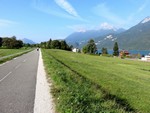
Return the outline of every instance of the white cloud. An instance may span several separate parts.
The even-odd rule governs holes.
[[[147,0],[138,8],[138,12],[136,13],[139,13],[143,11],[146,7],[148,4],[148,0]]]
[[[143,4],[143,5],[139,7],[138,12],[142,12],[145,7],[145,4]]]
[[[16,22],[8,20],[2,19],[0,19],[0,27],[9,27],[13,25],[18,24]]]
[[[107,29],[111,29],[115,28],[111,25],[105,22],[101,24],[100,27],[100,28]]]
[[[133,23],[136,24],[142,20],[140,19],[144,19],[142,18],[140,18],[139,14],[140,16],[143,12],[144,10],[145,12],[145,8],[149,8],[147,7],[150,2],[148,1],[150,0],[146,0],[142,3],[144,4],[141,4],[137,9],[136,7],[135,11],[130,14],[126,20],[126,24],[130,25],[128,26],[133,26]],[[133,5],[134,5],[134,4],[133,3]]]
[[[48,14],[64,18],[72,19],[86,22],[88,21],[79,16],[75,9],[74,8],[70,3],[65,0],[33,0],[33,7],[38,10]],[[58,8],[59,7],[61,8]],[[68,13],[65,13],[66,12]]]
[[[78,25],[66,26],[70,29],[71,29],[75,32],[86,32],[88,27],[85,25],[80,25],[82,24]]]
[[[85,32],[89,30],[96,30],[105,29],[109,30],[107,29],[112,29],[116,30],[120,27],[116,26],[115,26],[106,22],[104,22],[99,25],[83,24],[80,24],[67,26],[67,28],[68,28],[74,31],[75,32]]]
[[[66,1],[68,0],[55,0],[56,4],[66,11],[68,13],[73,16],[78,17],[79,17],[79,16],[76,11],[73,7],[69,2]]]
[[[121,25],[125,24],[125,20],[121,18],[114,13],[108,8],[110,7],[107,7],[105,3],[101,3],[103,4],[100,4],[96,6],[93,8],[93,12],[97,15],[106,19],[109,21],[110,21],[115,24]]]

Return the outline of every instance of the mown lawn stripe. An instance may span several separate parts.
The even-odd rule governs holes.
[[[148,71],[140,70],[143,69],[150,70],[150,63],[148,62],[133,61],[120,59],[118,58],[104,57],[87,55],[69,52],[65,51],[57,50],[50,50],[49,52],[59,59],[64,62],[78,72],[80,72],[82,75],[100,85],[105,89],[112,93],[111,94],[115,95],[120,98],[125,99],[127,99],[131,106],[132,105],[136,110],[137,108],[138,112],[146,113],[150,111],[150,106],[149,108],[150,102],[150,76],[150,72]]]
[[[47,60],[49,57],[50,62],[53,62],[50,60],[56,60],[56,62],[61,64],[64,68],[66,68],[71,71],[72,74],[73,72],[72,78],[74,74],[75,79],[76,78],[80,78],[77,80],[82,81],[82,85],[83,84],[88,84],[88,88],[89,88],[91,93],[95,93],[95,94],[100,91],[103,96],[98,99],[95,100],[96,101],[101,104],[98,105],[94,104],[97,106],[103,105],[103,104],[106,106],[108,105],[109,106],[106,110],[110,112],[111,112],[112,109],[107,102],[111,102],[111,105],[113,101],[114,103],[113,109],[115,108],[116,110],[115,111],[116,113],[118,109],[118,112],[136,112],[136,110],[131,107],[127,101],[127,100],[119,98],[116,96],[111,94],[106,90],[99,85],[82,75],[75,70],[73,69],[65,63],[58,59],[53,55],[49,53],[48,52],[48,51],[43,50],[43,54],[45,54],[42,56],[47,56]],[[65,83],[69,82],[68,86],[71,86],[71,83],[69,81],[68,82],[66,77],[65,79],[63,75],[63,78],[61,78],[64,82]],[[77,88],[77,89],[79,88],[81,84],[80,82],[80,85],[79,85],[78,81],[71,81],[78,84],[79,86]],[[86,96],[87,96],[89,92],[90,91],[86,90],[84,95],[86,94]],[[102,109],[102,108],[100,109],[95,109],[98,110],[100,112],[104,111]],[[86,112],[85,108],[84,110],[83,108],[82,112]],[[95,95],[91,95],[94,97],[91,98],[96,98],[94,96],[97,96]],[[80,94],[80,92],[76,92],[78,93],[74,93],[76,94]],[[63,92],[61,89],[59,92]],[[63,98],[64,101],[67,99]],[[86,97],[89,99],[90,95],[89,97]],[[108,104],[104,104],[106,102]],[[53,73],[48,72],[51,74]],[[58,69],[54,70],[57,71],[57,70]],[[57,92],[56,90],[55,94]],[[91,101],[92,101],[92,99],[90,100]],[[47,63],[46,61],[45,63]],[[48,66],[47,68],[49,68]],[[75,96],[74,98],[76,98]],[[81,99],[80,101],[82,101]],[[87,103],[89,103],[88,101]],[[82,104],[81,106],[83,106]],[[63,105],[63,102],[62,103]],[[92,109],[91,110],[92,112]],[[94,101],[94,99],[93,100]]]

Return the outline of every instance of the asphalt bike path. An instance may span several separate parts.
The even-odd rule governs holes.
[[[35,94],[36,84],[37,70],[38,68],[39,52],[35,50],[33,51],[28,53],[14,59],[3,64],[0,64],[0,113],[33,113],[34,105]]]

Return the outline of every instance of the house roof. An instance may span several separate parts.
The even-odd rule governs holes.
[[[128,54],[130,53],[126,50],[121,50],[120,53],[122,52],[126,54]]]

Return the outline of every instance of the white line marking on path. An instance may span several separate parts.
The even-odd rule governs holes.
[[[24,59],[23,62],[26,62],[27,59]]]
[[[15,68],[16,69],[20,67],[21,65],[22,64],[18,64]]]
[[[9,72],[8,74],[3,77],[0,81],[1,82],[11,74],[13,72]]]

